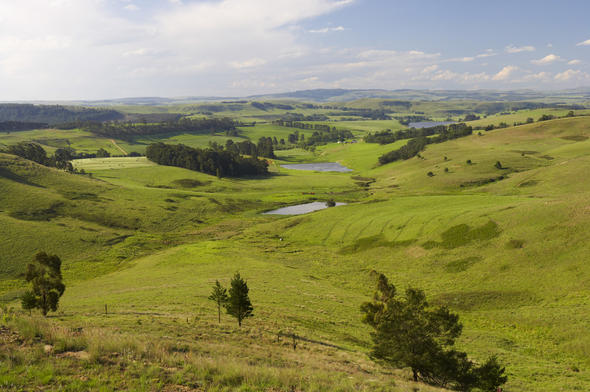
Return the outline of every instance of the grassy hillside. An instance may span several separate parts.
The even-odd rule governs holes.
[[[479,362],[494,353],[507,365],[508,390],[587,390],[590,386],[589,290],[590,268],[586,264],[590,251],[586,236],[590,228],[590,188],[584,178],[590,163],[590,118],[578,117],[502,129],[428,146],[420,157],[377,167],[378,156],[403,144],[329,144],[312,152],[301,150],[280,151],[268,178],[221,179],[178,168],[155,166],[141,158],[116,158],[78,161],[76,165],[92,173],[92,177],[66,174],[6,155],[0,155],[0,235],[8,240],[1,243],[2,292],[7,303],[24,288],[18,273],[36,250],[44,249],[62,256],[67,287],[58,313],[48,321],[6,314],[3,323],[24,337],[22,358],[11,359],[0,367],[0,381],[16,389],[71,385],[83,368],[87,378],[76,380],[77,389],[107,388],[187,390],[191,388],[227,390],[430,390],[409,382],[409,372],[384,368],[368,361],[369,332],[360,320],[359,305],[372,295],[371,269],[386,273],[401,290],[409,285],[424,288],[432,303],[445,304],[460,314],[465,330],[458,344]],[[216,279],[226,285],[237,270],[248,280],[255,314],[240,330],[226,315],[218,327],[214,304],[206,299]],[[330,198],[349,204],[293,218],[259,214],[277,206]],[[351,173],[325,173],[288,170],[279,166],[283,162],[338,161],[355,170]],[[53,354],[38,353],[46,342],[54,347]],[[42,378],[25,371],[27,360]],[[297,335],[298,349],[293,349],[290,334]],[[122,367],[137,378],[121,376]]]

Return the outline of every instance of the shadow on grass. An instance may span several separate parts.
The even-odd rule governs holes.
[[[22,184],[41,188],[45,188],[44,186],[34,183],[31,182],[27,180],[23,177],[18,175],[3,167],[0,167],[0,177],[2,177]]]

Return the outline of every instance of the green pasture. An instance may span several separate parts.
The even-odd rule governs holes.
[[[255,385],[243,375],[256,369],[274,374],[273,382],[281,385],[278,367],[295,368],[308,380],[332,372],[356,381],[346,387],[326,382],[315,390],[391,390],[386,381],[393,379],[399,390],[412,390],[404,372],[391,374],[368,360],[369,330],[360,321],[359,305],[372,296],[371,270],[385,272],[400,290],[410,285],[424,289],[432,303],[446,305],[460,314],[465,329],[458,345],[478,362],[495,353],[507,367],[509,381],[505,390],[587,390],[590,386],[589,283],[590,188],[585,180],[590,162],[590,117],[574,117],[506,128],[428,146],[418,157],[378,167],[377,157],[404,144],[332,143],[309,151],[296,149],[277,152],[277,159],[271,161],[269,176],[235,179],[215,177],[175,167],[158,166],[141,157],[79,160],[74,165],[91,175],[73,175],[0,153],[0,269],[0,298],[14,307],[24,286],[18,275],[37,250],[60,254],[67,287],[59,313],[50,321],[67,328],[92,328],[149,341],[182,342],[194,353],[223,362],[257,360],[236,371],[240,385]],[[218,327],[214,305],[206,299],[216,279],[226,285],[237,270],[248,280],[255,316],[239,331],[226,316]],[[329,198],[349,204],[299,216],[268,216],[260,213],[281,206]],[[354,170],[350,173],[322,173],[283,169],[281,163],[338,162]],[[296,353],[287,355],[277,336],[279,331],[293,331],[307,339]],[[249,137],[289,135],[294,129],[259,124],[242,130]],[[205,146],[211,137],[179,134],[168,139]],[[166,364],[168,374],[181,375],[182,365]],[[74,141],[77,130],[59,135]],[[0,374],[15,375],[14,371],[0,367]],[[218,375],[231,371],[219,365]],[[33,131],[25,137],[42,137]],[[300,351],[306,360],[295,358]],[[380,126],[371,122],[360,126]]]
[[[567,115],[570,111],[569,109],[545,108],[546,109],[522,110],[505,114],[497,114],[488,116],[479,120],[468,122],[468,125],[485,127],[489,125],[497,126],[501,123],[505,123],[511,126],[515,123],[526,123],[528,118],[532,118],[536,122],[544,115],[552,115],[557,118]],[[574,110],[575,115],[585,115],[590,114],[590,111],[586,110]]]

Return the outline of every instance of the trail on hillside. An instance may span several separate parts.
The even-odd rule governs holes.
[[[114,139],[110,139],[111,143],[120,151],[125,155],[129,155],[128,154],[123,148],[118,145]]]

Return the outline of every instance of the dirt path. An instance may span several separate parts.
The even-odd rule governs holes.
[[[110,139],[111,143],[120,151],[125,155],[128,155],[128,153],[121,147],[116,143],[114,139]]]

